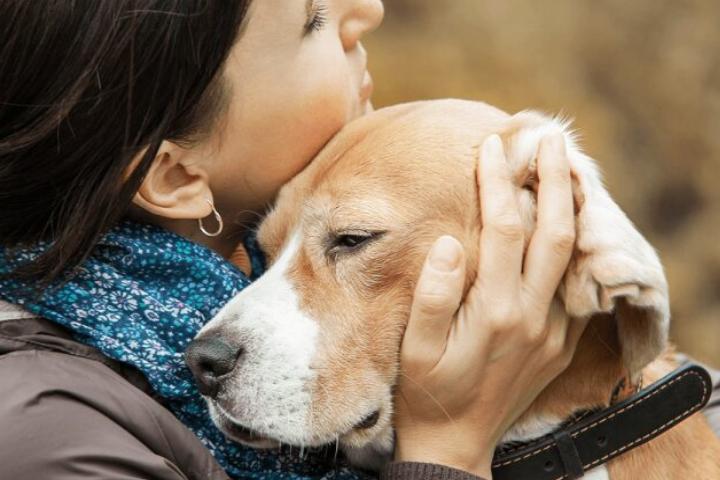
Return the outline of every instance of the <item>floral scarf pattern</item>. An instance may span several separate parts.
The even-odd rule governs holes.
[[[21,248],[0,248],[0,298],[70,329],[76,340],[96,348],[110,358],[133,365],[143,373],[166,407],[198,437],[232,478],[311,480],[322,478],[344,480],[367,478],[364,474],[352,471],[340,462],[316,452],[301,454],[288,449],[272,451],[250,449],[226,439],[212,422],[205,402],[196,388],[192,376],[183,359],[183,351],[201,328],[233,297],[253,280],[220,256],[204,247],[158,227],[125,220],[107,234],[73,276],[56,282],[39,294],[33,285],[9,278],[5,274],[38,256],[48,245],[43,243]],[[245,241],[254,272],[261,272],[264,266],[262,256],[252,238]]]

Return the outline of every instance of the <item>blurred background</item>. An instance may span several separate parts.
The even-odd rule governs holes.
[[[420,99],[454,97],[482,100],[510,112],[530,108],[573,116],[585,150],[601,164],[610,193],[658,250],[669,278],[673,316],[672,337],[679,349],[720,368],[720,0],[456,0],[385,0],[386,18],[382,27],[365,41],[376,86],[374,101],[376,107]]]

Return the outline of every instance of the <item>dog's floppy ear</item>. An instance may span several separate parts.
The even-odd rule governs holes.
[[[568,128],[570,123],[531,111],[517,113],[511,118],[504,135],[508,160],[517,177],[522,211],[529,213],[529,205],[535,205],[534,196],[523,186],[528,186],[528,178],[537,178],[536,158],[540,141],[546,134],[563,133],[573,176],[573,190],[576,206],[576,247],[558,292],[570,317],[585,318],[601,313],[613,313],[617,321],[619,339],[624,363],[632,377],[663,351],[667,342],[670,315],[667,284],[661,264],[655,251],[611,198],[602,183],[600,175],[593,160],[581,152]],[[534,218],[527,223],[534,224]]]
[[[667,282],[659,259],[655,251],[611,198],[601,182],[600,176],[592,159],[581,153],[568,135],[568,155],[576,182],[575,186],[578,211],[576,219],[577,245],[559,292],[568,313],[574,317],[586,317],[601,312],[613,312],[617,321],[619,338],[624,363],[633,376],[662,352],[666,345],[670,318]]]

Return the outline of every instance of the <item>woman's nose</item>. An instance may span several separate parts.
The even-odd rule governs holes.
[[[350,0],[349,10],[344,17],[340,30],[343,46],[346,51],[354,49],[356,47],[363,35],[377,28],[381,23],[384,17],[384,7],[381,0]]]
[[[224,341],[218,336],[201,337],[191,342],[185,353],[185,360],[195,379],[201,393],[206,396],[213,397],[217,394],[221,377],[231,372],[234,368],[243,351],[242,347],[232,346]]]

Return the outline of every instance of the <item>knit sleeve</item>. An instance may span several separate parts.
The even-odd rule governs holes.
[[[410,462],[394,462],[385,468],[380,475],[380,480],[483,480],[482,478],[465,471],[442,465],[428,463]]]

